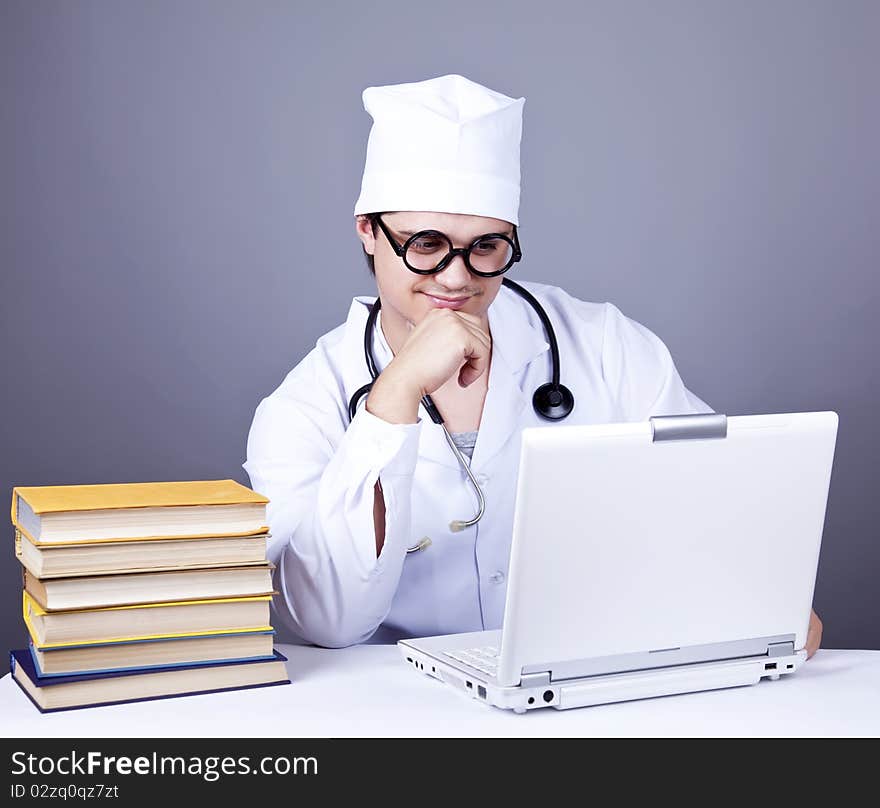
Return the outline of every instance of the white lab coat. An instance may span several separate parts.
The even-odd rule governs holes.
[[[580,301],[554,286],[523,283],[545,308],[555,330],[561,358],[561,381],[574,393],[575,410],[562,422],[547,422],[536,415],[531,403],[532,392],[551,378],[550,350],[540,320],[527,303],[503,286],[488,311],[493,347],[488,388],[471,467],[484,493],[487,511],[476,525],[454,534],[448,529],[451,520],[472,518],[477,510],[476,496],[439,427],[421,409],[418,424],[393,426],[361,408],[349,425],[348,404],[353,392],[370,380],[363,353],[364,328],[373,297],[354,298],[346,322],[319,339],[315,347],[257,407],[247,443],[246,469],[253,489],[268,497],[269,557],[276,565],[273,622],[281,640],[292,639],[286,629],[308,642],[335,647],[355,643],[499,628],[503,618],[521,429],[528,427],[644,420],[653,415],[712,411],[685,387],[663,342],[645,327],[624,316],[614,305]],[[386,510],[386,536],[381,554],[376,558],[373,513],[374,483],[381,478]],[[375,361],[381,370],[393,357],[379,327],[374,336]],[[425,550],[407,555],[406,550],[427,535],[433,543]]]

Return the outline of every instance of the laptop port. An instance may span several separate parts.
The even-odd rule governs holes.
[[[466,685],[468,689],[473,689],[473,685],[471,681],[466,681]]]
[[[552,690],[548,690],[543,693],[543,697],[544,701],[548,703],[552,701],[554,696],[553,692]]]
[[[777,663],[769,663],[765,664],[765,670],[775,670],[777,667]]]
[[[480,685],[478,685],[478,694],[480,698],[485,699],[487,698],[487,692],[484,686]]]

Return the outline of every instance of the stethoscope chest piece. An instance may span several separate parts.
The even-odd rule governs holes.
[[[549,420],[561,420],[565,418],[572,412],[574,405],[573,395],[569,389],[563,385],[550,382],[537,388],[534,393],[532,401],[534,409],[539,416]]]

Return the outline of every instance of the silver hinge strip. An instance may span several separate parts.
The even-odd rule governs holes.
[[[658,416],[654,416],[649,419],[653,429],[653,442],[679,440],[727,438],[727,416],[723,414],[709,413],[701,414]]]
[[[551,673],[547,671],[537,673],[521,674],[521,687],[542,687],[550,684],[551,678]]]

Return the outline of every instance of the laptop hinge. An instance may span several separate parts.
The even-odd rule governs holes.
[[[727,416],[723,414],[710,413],[708,414],[674,415],[666,416],[654,416],[649,419],[653,430],[653,442],[677,440],[727,438]]]
[[[550,684],[551,678],[551,673],[548,671],[533,673],[521,674],[521,678],[520,687],[542,687]]]
[[[785,642],[773,643],[768,644],[768,650],[767,655],[771,657],[794,655],[794,642],[792,641]]]

